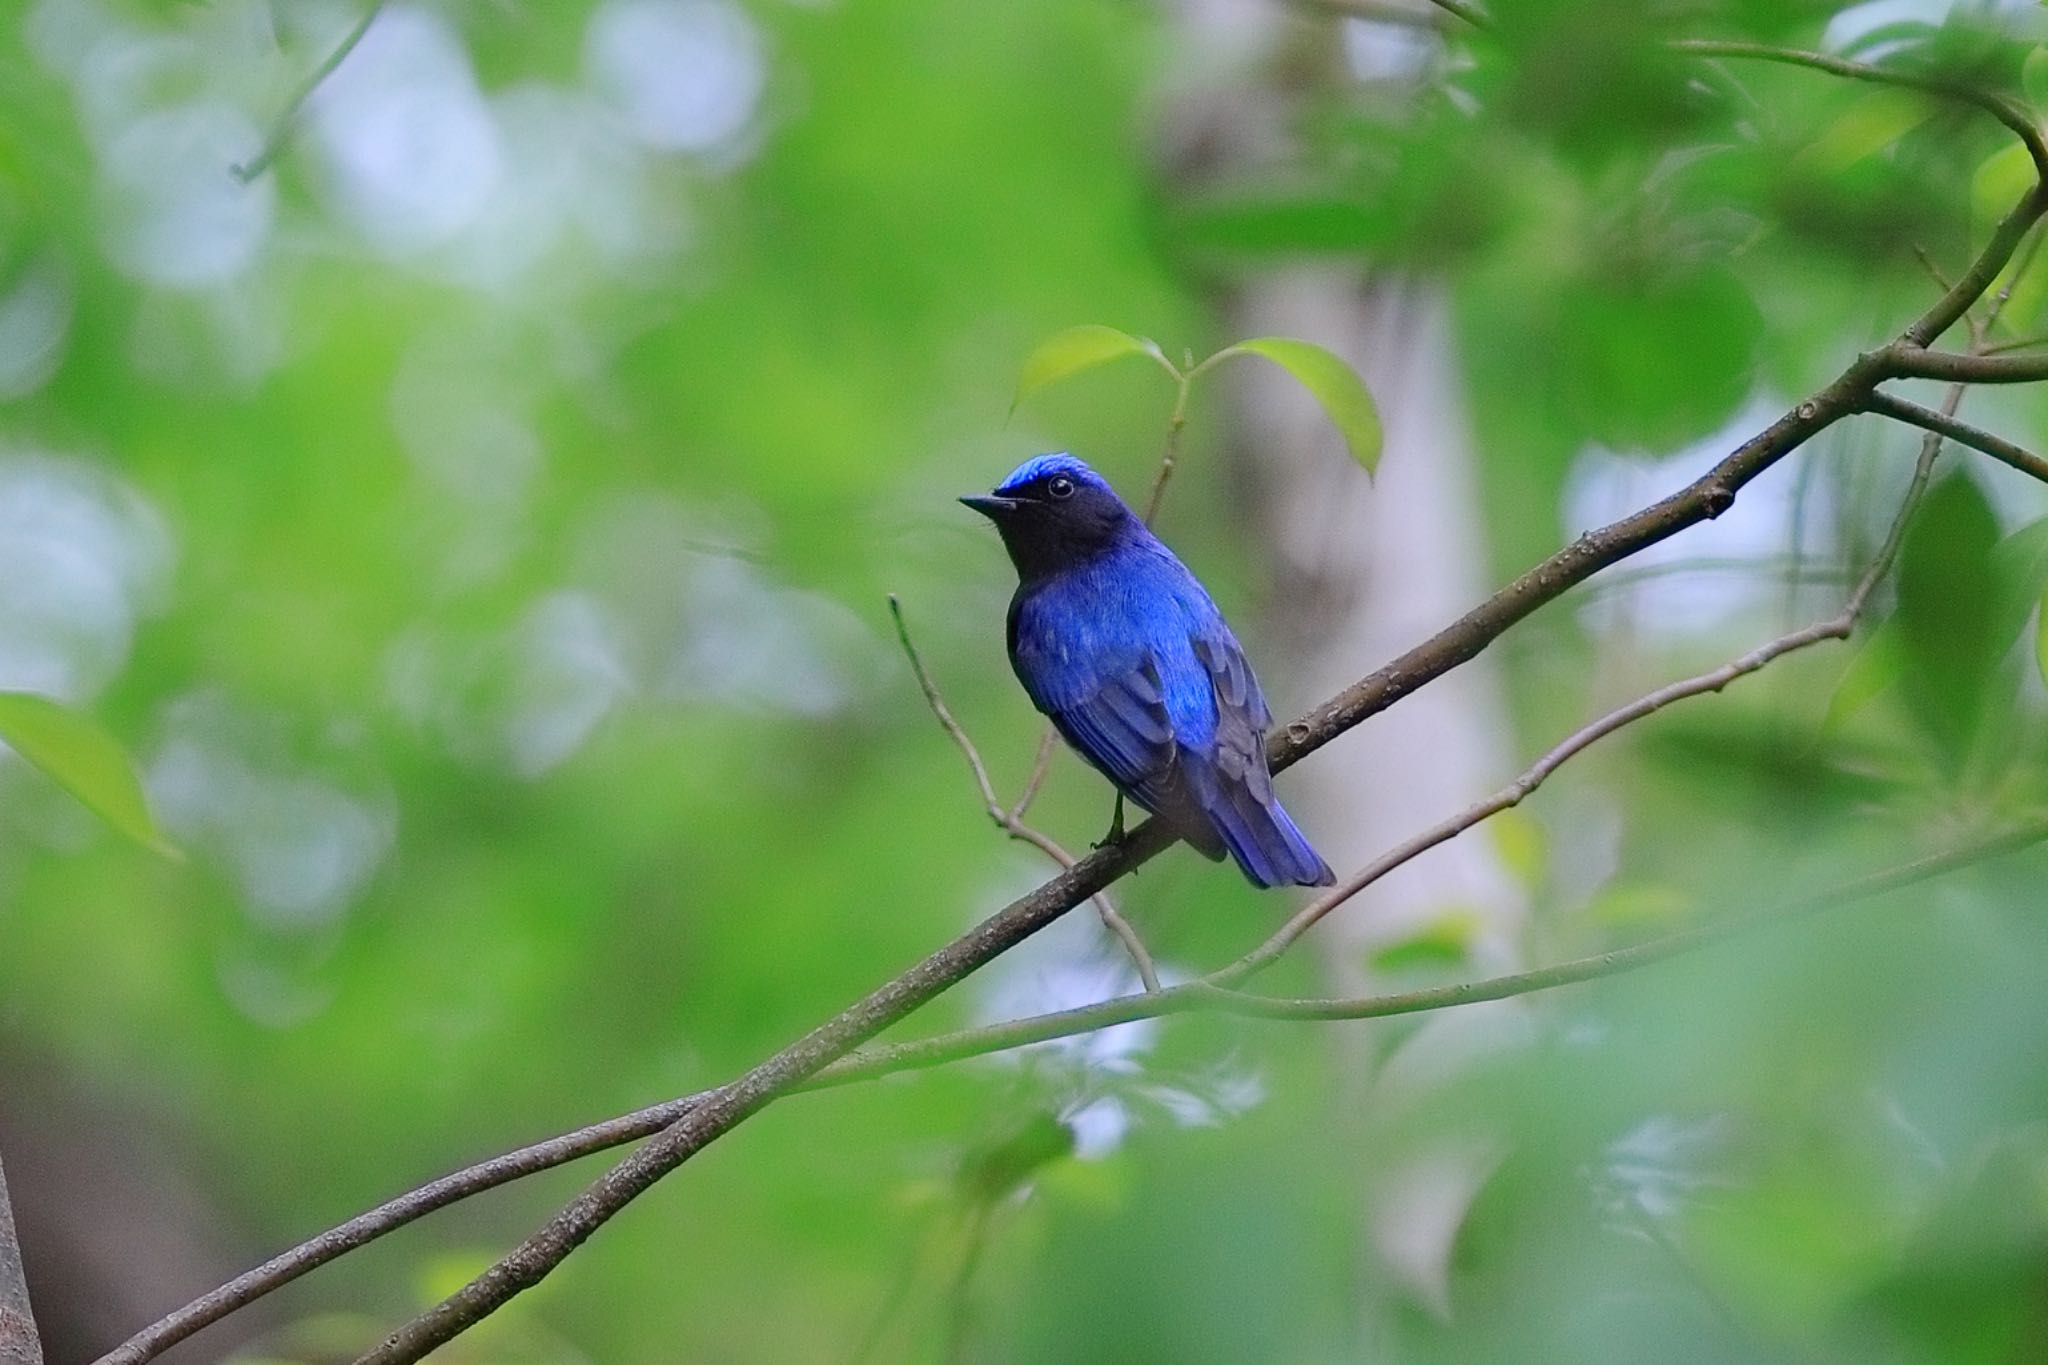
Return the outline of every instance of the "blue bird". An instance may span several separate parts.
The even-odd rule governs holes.
[[[1334,875],[1274,797],[1264,742],[1271,715],[1240,646],[1202,585],[1100,476],[1068,453],[1036,456],[1013,471],[992,493],[959,499],[994,522],[1020,578],[1008,612],[1008,652],[1016,674],[1037,709],[1049,717],[1067,742],[1131,801],[1160,817],[1212,861],[1228,852],[1255,886],[1332,884]]]

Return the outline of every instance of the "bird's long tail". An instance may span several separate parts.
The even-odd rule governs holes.
[[[1244,784],[1221,782],[1206,807],[1216,830],[1248,880],[1260,888],[1284,885],[1324,886],[1335,883],[1335,873],[1313,848],[1276,798],[1263,802]]]

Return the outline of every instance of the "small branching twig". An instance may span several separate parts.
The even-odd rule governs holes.
[[[966,758],[989,819],[1011,838],[1034,845],[1064,869],[1072,869],[1078,861],[1051,837],[1022,821],[1020,813],[1035,792],[1037,775],[1048,756],[1048,746],[1041,742],[1039,767],[1016,807],[1005,807],[998,797],[977,747],[951,712],[911,638],[898,597],[890,593],[888,603],[901,644],[923,696],[940,725]],[[1121,942],[1147,992],[1160,989],[1156,965],[1134,929],[1114,908],[1106,894],[1099,892],[1090,898],[1103,925]]]
[[[1059,741],[1057,729],[1049,722],[1042,732],[1036,754],[1025,784],[1017,799],[1010,809],[1012,819],[1021,820],[1034,802],[1043,784]]]
[[[2048,482],[2048,460],[2012,442],[1940,412],[1897,398],[1880,390],[1873,391],[1865,401],[1865,410],[1917,427],[1975,449],[2038,480]]]
[[[1923,245],[1917,243],[1910,247],[1916,259],[1938,288],[1945,293],[1953,288],[1954,284],[1931,254]]]
[[[1184,368],[1170,367],[1177,383],[1175,400],[1169,416],[1159,467],[1154,479],[1143,515],[1144,523],[1149,527],[1154,524],[1168,484],[1176,470],[1192,382],[1200,367]]]
[[[256,155],[248,161],[230,167],[235,179],[245,185],[252,183],[271,167],[289,143],[305,105],[322,83],[328,79],[357,47],[382,10],[385,0],[371,0],[361,17],[330,53],[297,88],[276,119],[268,136]]]
[[[2048,334],[2038,334],[1991,344],[1982,348],[1981,355],[1998,355],[2048,345]]]

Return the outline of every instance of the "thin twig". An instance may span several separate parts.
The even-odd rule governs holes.
[[[1954,288],[1954,284],[1924,246],[1916,243],[1910,249],[1923,268],[1937,286],[1945,293]]]
[[[1144,523],[1149,527],[1154,523],[1168,484],[1176,469],[1183,431],[1186,423],[1186,410],[1193,378],[1198,371],[1192,369],[1185,371],[1176,371],[1177,387],[1175,402],[1169,416],[1160,465],[1152,485],[1143,516]]]
[[[2043,247],[2043,234],[2036,232],[2025,244],[1996,294],[1984,320],[1982,333],[1976,336],[1972,349],[1975,353],[1985,353],[1989,333],[2001,320],[2018,282],[2028,273]]]
[[[1986,345],[1980,353],[1986,355],[1996,355],[2048,345],[2048,334],[2039,334]]]
[[[1024,787],[1010,809],[1012,819],[1021,820],[1034,802],[1043,784],[1059,740],[1056,728],[1049,721],[1042,731],[1037,751]]]
[[[1814,52],[1739,41],[1688,39],[1669,42],[1669,50],[1690,55],[1728,59],[1751,60],[1804,67],[1849,79],[1909,89],[1973,106],[1991,115],[2018,137],[2034,161],[2037,177],[2048,181],[2048,144],[2030,112],[2013,100],[1944,77],[1877,66]]]
[[[899,639],[924,698],[945,732],[966,758],[990,821],[1013,839],[1032,844],[1064,869],[1072,869],[1078,861],[1050,836],[1022,822],[1013,809],[1006,808],[998,798],[977,747],[950,711],[911,637],[898,597],[892,593],[887,599]],[[1119,940],[1134,965],[1145,990],[1156,991],[1160,987],[1155,962],[1131,925],[1117,912],[1105,894],[1099,892],[1090,898],[1103,925]]]
[[[1889,892],[1965,867],[2028,848],[2048,839],[2048,817],[2044,815],[1977,841],[1873,873],[1830,891],[1756,911],[1728,915],[1710,923],[1615,950],[1482,980],[1372,996],[1329,999],[1282,999],[1217,988],[1208,977],[1170,987],[1155,995],[1131,994],[1091,1005],[905,1043],[861,1049],[822,1071],[807,1089],[826,1088],[1084,1034],[1135,1021],[1210,1010],[1271,1019],[1360,1020],[1434,1011],[1539,992],[1636,970],[1748,932],[1783,924],[1808,913]]]
[[[1872,392],[1865,401],[1865,410],[1936,433],[1977,450],[2038,480],[2048,483],[2048,460],[2004,438],[1939,412],[1877,390]]]
[[[323,1265],[439,1209],[488,1190],[595,1153],[652,1136],[669,1127],[712,1093],[708,1091],[664,1102],[511,1151],[447,1175],[384,1202],[276,1256],[151,1324],[99,1359],[94,1365],[142,1365],[195,1333]]]
[[[361,17],[329,54],[298,87],[273,124],[270,133],[254,158],[229,168],[237,181],[245,185],[257,179],[276,161],[290,141],[303,108],[321,84],[332,75],[360,43],[383,8],[386,0],[371,0]]]
[[[1004,825],[1007,813],[996,795],[989,775],[976,747],[945,703],[912,640],[897,595],[891,592],[887,599],[900,643],[911,665],[915,679],[930,710],[967,761],[986,811],[999,827]]]

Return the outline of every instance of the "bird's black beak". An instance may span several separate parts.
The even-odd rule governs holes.
[[[965,495],[957,499],[960,503],[994,520],[999,520],[1003,514],[1017,506],[1017,499],[992,495]]]

